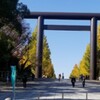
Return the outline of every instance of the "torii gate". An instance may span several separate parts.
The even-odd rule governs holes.
[[[89,31],[91,32],[90,37],[90,79],[91,79],[95,80],[96,78],[96,67],[97,69],[96,60],[97,57],[96,56],[97,40],[97,20],[100,20],[100,14],[96,13],[73,13],[57,12],[32,12],[28,15],[24,17],[26,18],[33,19],[38,19],[38,25],[37,40],[37,49],[36,56],[37,60],[36,65],[36,73],[35,77],[38,78],[42,78],[42,59],[43,43],[43,36],[44,30],[69,30],[74,31],[72,30],[77,31]],[[89,25],[44,25],[44,20],[46,19],[54,19],[63,20],[61,19],[66,20],[90,20],[91,24]]]

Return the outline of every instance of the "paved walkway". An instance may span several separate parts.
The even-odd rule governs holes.
[[[27,83],[27,87],[25,88],[22,87],[22,83],[21,82],[16,84],[15,93],[15,99],[13,100],[100,100],[100,82],[92,81],[86,81],[86,86],[87,87],[83,88],[81,82],[77,81],[76,84],[77,85],[73,88],[71,85],[71,84],[70,80],[61,80],[60,82],[57,80],[45,79],[41,81],[37,81],[29,82]],[[0,100],[6,100],[4,99],[8,97],[12,98],[14,97],[11,85],[9,83],[9,85],[2,83],[0,83]]]

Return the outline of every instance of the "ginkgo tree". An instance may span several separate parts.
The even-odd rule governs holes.
[[[27,44],[28,48],[28,51],[23,55],[25,59],[24,58],[25,61],[22,63],[25,63],[24,69],[28,67],[28,65],[31,69],[31,72],[35,75],[36,61],[36,54],[37,40],[37,25],[33,33],[32,32],[32,36],[28,45]],[[47,40],[45,35],[44,34],[43,43],[43,50],[42,65],[42,74],[49,78],[55,78],[56,77],[55,74],[52,62],[50,56],[51,54]],[[26,60],[26,63],[25,62]]]
[[[79,67],[80,65],[79,70],[79,74],[85,76],[89,76],[89,72],[86,65],[85,65],[84,61],[81,61]]]
[[[98,25],[97,36],[97,72],[96,75],[97,73],[97,78],[100,77],[100,24]]]
[[[80,75],[89,76],[90,72],[90,45],[88,44],[86,48],[86,50],[83,56],[82,60],[81,60],[79,65]]]
[[[75,64],[72,71],[70,75],[70,78],[75,77],[75,78],[79,78],[79,68],[77,64]]]
[[[80,62],[79,67],[79,74],[82,75],[87,76],[85,77],[89,78],[90,72],[90,44],[87,44],[87,46],[83,56]],[[97,34],[97,65],[96,74],[97,80],[99,76],[100,78],[100,24],[98,25]],[[74,73],[73,71],[75,70],[71,71]]]

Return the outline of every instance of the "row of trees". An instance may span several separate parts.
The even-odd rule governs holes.
[[[17,71],[19,76],[20,74],[20,72],[24,72],[26,71],[30,73],[28,74],[32,73],[35,74],[35,70],[36,54],[36,45],[37,41],[36,38],[37,34],[37,30],[36,28],[31,37],[31,34],[30,29],[28,25],[24,20],[24,16],[25,16],[30,13],[29,8],[28,10],[27,6],[22,3],[19,2],[19,0],[1,0],[0,7],[0,72],[5,71],[3,72],[10,71],[10,62],[9,62],[12,57],[13,52],[17,51],[18,55],[17,53],[16,60],[17,58],[19,62],[19,66],[17,66]],[[53,66],[52,62],[50,58],[50,50],[47,41],[46,37],[44,35],[44,42],[43,59],[43,74],[51,78],[51,77],[55,77]]]
[[[23,52],[24,54],[21,60],[20,59],[20,64],[23,65],[24,63],[24,66],[25,64],[24,69],[30,68],[32,73],[35,74],[36,62],[36,54],[37,40],[37,26],[32,34],[31,40],[29,42],[27,46],[26,44],[26,48],[28,49],[26,53],[25,50],[26,52],[25,48]],[[51,54],[48,43],[47,42],[46,36],[44,34],[43,43],[43,56],[42,60],[43,58],[42,63],[42,74],[47,77],[50,78],[55,78],[56,77],[55,74],[52,62],[50,56]]]
[[[0,71],[5,70],[3,71],[9,70],[9,65],[10,65],[9,61],[12,56],[12,53],[15,51],[19,51],[25,43],[25,42],[28,38],[30,33],[29,28],[26,23],[25,23],[23,19],[26,14],[29,14],[29,11],[26,5],[23,4],[18,2],[20,0],[1,0],[0,5]]]
[[[88,44],[86,48],[86,50],[81,61],[80,62],[78,66],[78,64],[74,64],[76,65],[74,66],[72,71],[70,75],[70,77],[74,77],[73,76],[77,78],[79,78],[80,75],[83,75],[89,77],[90,73],[90,44]],[[98,26],[97,35],[97,64],[96,77],[98,78],[100,75],[100,25]]]

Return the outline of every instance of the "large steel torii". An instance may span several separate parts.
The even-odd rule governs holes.
[[[46,30],[69,30],[74,31],[72,30],[77,31],[91,31],[90,38],[90,79],[91,79],[95,80],[96,78],[96,57],[97,59],[96,55],[97,41],[97,20],[100,20],[100,14],[98,13],[74,13],[58,12],[32,12],[28,15],[24,17],[26,18],[33,19],[38,19],[38,30],[37,35],[38,33],[37,38],[37,51],[36,55],[37,59],[36,66],[36,73],[35,77],[38,78],[42,78],[42,57],[43,41],[43,31]],[[44,25],[44,19],[51,19],[66,20],[90,20],[91,24],[89,25]]]

